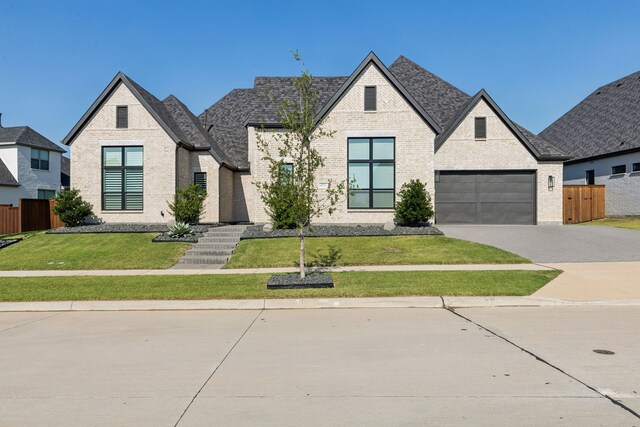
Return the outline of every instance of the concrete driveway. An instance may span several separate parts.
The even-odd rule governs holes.
[[[155,426],[230,425],[567,425],[638,425],[640,344],[640,307],[529,309],[482,308],[458,310],[458,314],[442,309],[353,309],[240,311],[0,313],[0,425],[151,425]],[[610,356],[593,353],[593,348],[615,351]]]
[[[438,227],[447,236],[487,244],[515,253],[538,263],[610,262],[640,261],[640,231],[619,228],[599,226],[582,226],[578,225],[554,226],[463,225],[443,225]]]

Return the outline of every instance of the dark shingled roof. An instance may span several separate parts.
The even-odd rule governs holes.
[[[12,143],[18,145],[26,146],[64,153],[65,150],[37,132],[27,126],[19,126],[17,127],[0,127],[0,144],[5,143]]]
[[[9,170],[2,160],[0,158],[0,186],[19,186],[19,184],[13,175]]]
[[[541,137],[553,143],[573,156],[572,161],[593,157],[606,155],[629,150],[640,149],[640,71],[600,87],[595,91],[540,133]]]

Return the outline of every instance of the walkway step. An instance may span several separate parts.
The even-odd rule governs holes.
[[[198,240],[199,244],[200,242],[217,243],[234,243],[234,245],[238,243],[239,239],[240,238],[226,237],[203,237]]]
[[[232,252],[232,250],[209,249],[205,249],[198,247],[194,247],[186,251],[184,255],[205,256],[222,256],[229,257]]]
[[[242,236],[243,232],[234,233],[212,232],[206,232],[202,234],[205,237],[222,237],[235,238],[239,239]]]
[[[232,252],[235,248],[236,244],[230,243],[209,243],[205,242],[203,243],[197,243],[192,245],[192,249],[212,250],[216,250]]]
[[[183,266],[194,265],[203,266],[209,269],[221,269],[233,252],[247,226],[221,226],[211,228],[192,245],[191,249],[187,250],[182,258],[179,260],[176,268],[187,268]]]
[[[179,261],[179,263],[184,264],[223,264],[227,262],[228,256],[210,256],[190,255],[186,254],[186,255],[182,257]]]

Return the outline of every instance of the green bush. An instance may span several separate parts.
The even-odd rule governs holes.
[[[407,183],[403,184],[399,193],[398,192],[399,199],[396,203],[395,210],[395,222],[403,225],[414,226],[427,221],[434,214],[430,195],[426,190],[426,185],[419,180],[412,180]]]
[[[189,224],[181,222],[176,222],[176,223],[169,226],[169,235],[177,237],[182,237],[187,235],[191,235],[193,234],[193,230]]]
[[[274,173],[277,177],[263,186],[264,190],[261,196],[265,204],[267,212],[273,225],[273,229],[295,229],[298,218],[297,216],[300,211],[300,207],[297,198],[298,193],[293,182],[291,171],[278,166]]]
[[[57,215],[66,227],[75,227],[83,224],[86,217],[93,214],[91,204],[83,200],[78,189],[65,189],[60,191],[54,199],[55,203],[52,209],[53,213]]]
[[[198,223],[204,211],[204,200],[206,199],[207,195],[206,191],[196,184],[191,184],[177,190],[172,203],[169,203],[169,211],[174,217],[176,221],[189,224]]]

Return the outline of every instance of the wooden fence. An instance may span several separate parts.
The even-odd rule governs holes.
[[[563,222],[566,224],[574,224],[604,218],[605,216],[605,185],[565,185],[563,188]]]
[[[52,200],[26,199],[20,199],[18,207],[14,207],[11,205],[0,205],[0,234],[11,234],[29,231],[44,230],[61,227],[63,224],[57,216],[52,212],[52,208],[56,203]]]

